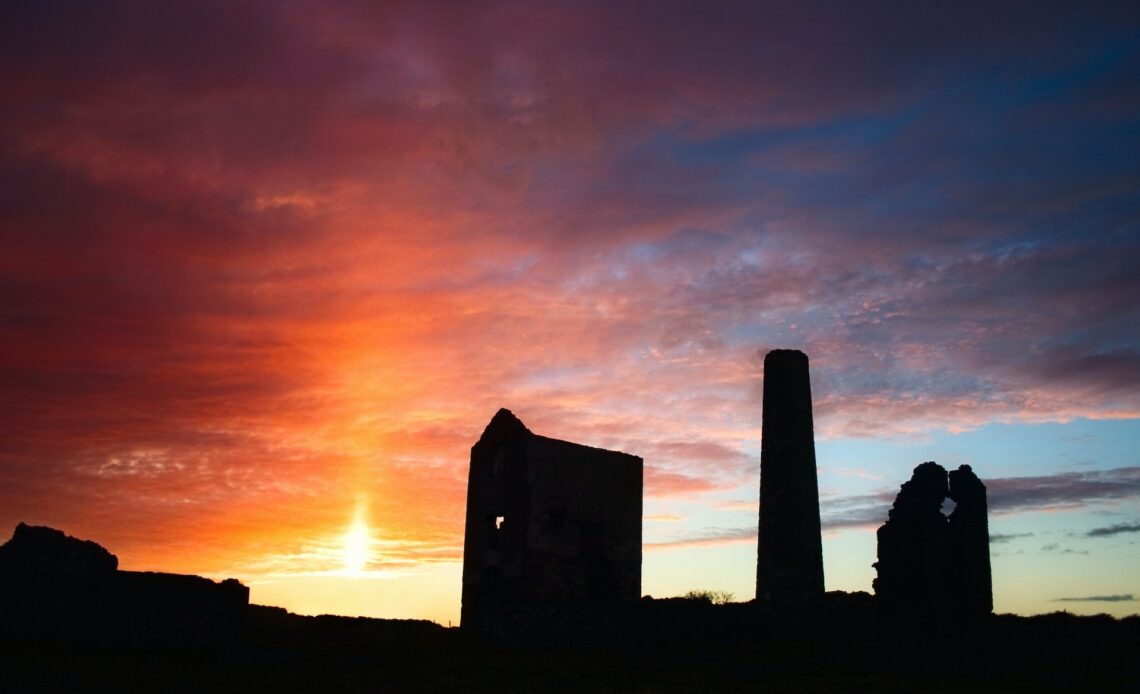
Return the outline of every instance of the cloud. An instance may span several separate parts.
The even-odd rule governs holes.
[[[990,533],[989,538],[990,544],[1004,544],[1016,539],[1035,536],[1035,533],[1029,532],[1024,533],[1014,533],[1008,534],[994,533]]]
[[[886,522],[888,512],[893,502],[894,494],[887,490],[871,494],[849,496],[820,500],[821,528],[827,530],[874,525],[876,526]]]
[[[1121,523],[1106,527],[1095,528],[1085,533],[1086,537],[1106,537],[1126,533],[1140,532],[1140,523]]]
[[[1088,551],[1076,550],[1069,548],[1060,547],[1059,543],[1054,542],[1045,544],[1041,548],[1042,552],[1057,554],[1063,554],[1086,555],[1090,553]]]
[[[1054,599],[1055,602],[1130,602],[1135,601],[1133,594],[1120,594],[1118,595],[1105,595],[1081,597],[1063,597]]]
[[[1059,507],[1073,507],[1100,501],[1140,497],[1140,467],[1126,467],[1100,471],[1066,472],[1048,476],[1005,478],[985,480],[990,511],[1001,513]]]
[[[687,496],[718,489],[715,485],[704,479],[686,475],[658,470],[652,467],[646,467],[644,474],[645,496],[652,497]]]
[[[688,547],[755,542],[757,535],[756,527],[748,528],[710,528],[690,533],[666,540],[653,542],[646,542],[644,546],[646,551],[650,551]]]

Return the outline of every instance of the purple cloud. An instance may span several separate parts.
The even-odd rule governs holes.
[[[1136,600],[1133,594],[1117,594],[1115,595],[1098,595],[1082,597],[1065,597],[1053,599],[1056,602],[1131,602]]]
[[[1121,523],[1106,527],[1095,528],[1085,533],[1086,537],[1108,537],[1122,534],[1140,532],[1140,523]]]

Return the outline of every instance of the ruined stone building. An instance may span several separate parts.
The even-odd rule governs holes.
[[[918,620],[945,621],[988,615],[993,611],[986,496],[985,487],[967,464],[950,473],[934,462],[925,462],[915,468],[911,480],[903,484],[885,523],[878,531],[878,560],[874,565],[878,573],[873,582],[876,600],[887,614]],[[955,507],[948,518],[940,510],[947,497],[955,501]]]
[[[561,604],[600,604],[634,601],[640,596],[643,462],[639,457],[535,435],[509,411],[501,408],[471,450],[465,531],[461,621],[463,627],[480,629],[506,611]]]
[[[772,350],[765,356],[764,367],[760,496],[756,598],[762,606],[780,608],[811,605],[823,597],[824,587],[821,535],[808,357],[798,350]]]

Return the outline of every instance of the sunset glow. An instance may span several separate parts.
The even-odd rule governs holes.
[[[344,537],[344,564],[345,572],[351,576],[361,576],[365,571],[371,558],[371,539],[369,529],[364,518],[364,505],[359,505],[354,515],[352,523]]]
[[[458,620],[469,449],[500,406],[541,434],[645,458],[643,593],[661,596],[708,588],[750,597],[755,579],[762,355],[779,346],[810,355],[827,589],[871,590],[876,528],[916,464],[971,465],[989,488],[996,610],[1135,613],[1139,602],[1084,599],[1140,593],[1140,108],[1140,44],[1135,12],[1108,5],[785,3],[514,3],[8,2],[0,12],[0,178],[0,541],[21,521],[56,527],[110,548],[123,568],[240,578],[255,601],[297,611]]]

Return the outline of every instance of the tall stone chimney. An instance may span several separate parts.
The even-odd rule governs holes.
[[[780,349],[767,352],[764,362],[763,409],[758,552],[756,598],[760,605],[775,608],[793,608],[814,604],[823,596],[824,588],[821,536],[808,357],[801,351]]]

